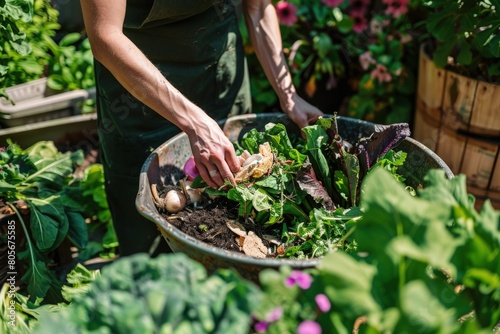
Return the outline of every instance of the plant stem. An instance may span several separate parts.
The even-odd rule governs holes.
[[[353,233],[354,233],[354,232],[356,228],[356,226],[353,226],[350,230],[346,232],[344,236],[342,236],[342,237],[337,243],[337,245],[341,245],[340,244],[343,246],[345,242],[346,239]]]
[[[27,239],[27,244],[29,249],[30,255],[32,262],[34,262],[34,258],[35,258],[34,252],[31,240],[25,223],[20,213],[16,207],[12,203],[8,202],[6,204],[10,206],[12,210],[16,213],[16,215],[19,219],[22,227]],[[33,268],[36,269],[36,265],[33,265]]]

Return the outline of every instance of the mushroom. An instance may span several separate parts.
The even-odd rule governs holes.
[[[187,203],[187,199],[183,192],[179,190],[175,189],[168,191],[164,198],[161,198],[158,193],[155,183],[151,187],[154,202],[156,206],[167,211],[171,213],[176,213],[180,211],[185,207]]]

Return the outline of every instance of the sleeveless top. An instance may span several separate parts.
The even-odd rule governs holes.
[[[250,96],[247,71],[239,28],[237,11],[232,0],[127,0],[127,5],[123,31],[154,64],[174,87],[216,120],[250,111]],[[111,169],[119,169],[126,174],[135,174],[149,152],[180,131],[177,127],[140,102],[123,88],[108,70],[95,60],[99,138],[103,147],[103,156]],[[123,155],[131,156],[134,149],[141,151],[134,161],[124,161]],[[115,152],[124,148],[126,152]],[[123,170],[129,168],[130,173]],[[131,164],[127,167],[121,164]]]

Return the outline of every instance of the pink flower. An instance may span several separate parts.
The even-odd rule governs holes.
[[[318,294],[317,296],[316,294],[315,300],[318,307],[322,312],[327,312],[330,310],[331,306],[331,304],[328,298],[325,294]]]
[[[343,0],[321,0],[321,2],[327,6],[332,8],[337,7],[342,4]]]
[[[199,172],[196,166],[193,155],[186,161],[186,162],[183,167],[183,171],[186,176],[187,180],[192,181],[199,175]]]
[[[372,78],[376,78],[378,79],[380,83],[386,82],[390,82],[392,79],[391,75],[390,74],[385,66],[381,64],[377,64],[376,68],[371,72],[371,76]]]
[[[266,320],[269,323],[275,322],[280,319],[283,315],[283,308],[281,307],[276,307],[267,315]]]
[[[363,13],[355,11],[353,11],[349,13],[354,22],[353,30],[357,33],[361,33],[367,28],[368,24],[366,19]]]
[[[309,274],[301,272],[301,271],[296,270],[291,273],[289,277],[285,279],[285,284],[287,287],[291,287],[295,285],[298,285],[301,289],[306,290],[310,287],[312,282],[312,278]]]
[[[292,26],[293,25],[297,22],[298,18],[296,13],[297,11],[297,7],[291,3],[284,1],[278,1],[280,2],[276,3],[276,8],[277,14],[281,24],[288,26]]]
[[[311,320],[306,320],[299,324],[297,328],[297,334],[321,334],[322,330],[319,324],[318,323]]]
[[[283,308],[281,307],[275,307],[268,315],[267,313],[266,320],[264,321],[257,321],[254,326],[254,330],[258,333],[262,333],[268,330],[269,324],[278,321],[283,315]]]
[[[404,14],[408,12],[408,4],[410,0],[382,0],[383,3],[387,5],[385,12],[387,15],[391,15],[395,18],[399,17]]]
[[[359,61],[361,66],[363,70],[367,70],[371,64],[375,64],[376,63],[375,59],[372,58],[370,51],[365,51],[364,53],[359,56]]]

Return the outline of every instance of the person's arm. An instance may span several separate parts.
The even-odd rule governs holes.
[[[202,110],[184,96],[168,82],[158,69],[147,58],[131,40],[122,33],[126,7],[126,0],[81,0],[83,15],[87,33],[92,49],[95,58],[106,67],[127,90],[139,100],[179,127],[184,132],[188,135],[196,164],[201,176],[210,187],[220,187],[227,178],[234,184],[233,174],[239,170],[240,164],[235,154],[233,145],[225,135],[218,124]]]
[[[242,7],[248,32],[253,47],[266,75],[277,95],[279,99],[281,108],[300,128],[305,127],[315,120],[323,114],[320,110],[307,102],[298,95],[294,86],[292,80],[282,49],[282,43],[277,14],[271,0],[243,0],[243,5]]]

